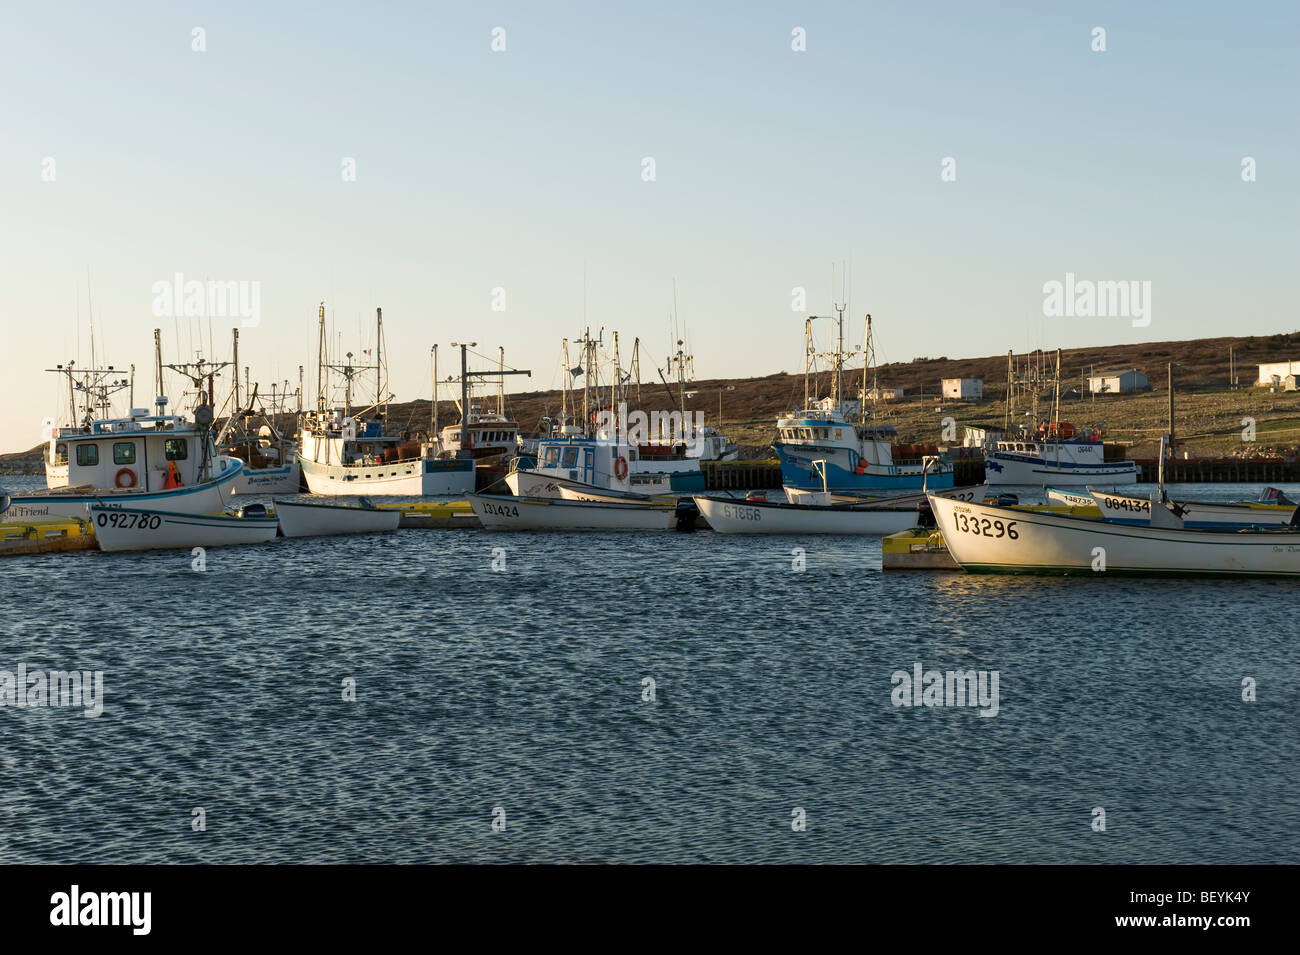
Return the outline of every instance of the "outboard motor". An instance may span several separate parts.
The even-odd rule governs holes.
[[[1005,507],[1019,504],[1018,495],[1010,493],[1002,493],[997,496],[996,501],[997,506]]]
[[[238,512],[238,516],[242,518],[264,518],[268,516],[268,510],[265,504],[261,503],[250,503],[239,508]]]
[[[681,531],[694,531],[696,527],[696,521],[699,515],[699,509],[691,497],[678,498],[676,509],[676,530]]]
[[[3,514],[8,508],[10,504],[10,496],[2,489],[0,489],[0,514]]]

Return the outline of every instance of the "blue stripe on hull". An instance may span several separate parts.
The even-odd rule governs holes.
[[[920,474],[881,475],[868,473],[858,474],[847,471],[834,465],[828,465],[826,474],[827,486],[832,490],[889,489],[902,490],[921,489],[923,485],[930,489],[950,488],[954,486],[954,475],[951,470],[941,473],[931,473],[925,478]],[[821,479],[806,468],[801,468],[783,459],[781,467],[783,484],[802,489],[821,489]]]

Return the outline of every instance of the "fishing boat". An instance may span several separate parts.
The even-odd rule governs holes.
[[[149,414],[147,409],[132,409],[127,417],[93,421],[84,432],[58,434],[58,441],[66,445],[68,486],[51,490],[16,494],[0,522],[86,518],[88,506],[95,503],[161,509],[179,513],[200,514],[220,512],[225,506],[244,467],[240,459],[217,454],[211,438],[211,407],[203,403],[197,408],[193,422],[182,415]]]
[[[57,425],[54,417],[43,421],[43,462],[47,487],[51,489],[66,487],[69,482],[69,436],[88,434],[95,421],[112,419],[113,395],[127,388],[134,394],[134,371],[126,377],[112,365],[102,368],[95,367],[94,352],[94,336],[92,327],[90,367],[78,367],[75,359],[45,371],[57,374],[64,378],[67,386],[67,410],[63,425]]]
[[[1168,499],[1167,494],[1158,491],[1149,497],[1117,493],[1089,488],[1089,498],[1101,509],[1103,521],[1134,526],[1150,525],[1153,508],[1165,507],[1188,528],[1216,528],[1222,530],[1236,530],[1254,527],[1276,527],[1300,524],[1300,507],[1292,503],[1273,503],[1277,498],[1267,497],[1262,501],[1225,503]]]
[[[1173,514],[1159,519],[1160,526],[1130,526],[1044,512],[949,500],[932,493],[929,504],[950,554],[966,572],[978,573],[1103,574],[1183,576],[1300,576],[1300,534],[1291,529],[1244,531],[1233,533],[1185,528]]]
[[[688,528],[693,524],[696,508],[665,507],[655,504],[571,501],[558,498],[527,498],[499,495],[469,494],[468,498],[484,527],[493,530],[610,531],[669,531]]]
[[[366,501],[353,505],[295,500],[275,499],[272,505],[285,537],[303,537],[374,533],[392,531],[398,528],[402,513],[398,508],[378,508]]]
[[[1008,353],[1008,386],[1003,433],[984,453],[986,478],[990,485],[1112,486],[1136,482],[1139,473],[1136,462],[1109,456],[1100,428],[1081,428],[1070,422],[1061,420],[1060,409],[1061,385],[1061,352],[1057,348],[1054,367],[1039,351],[1018,367],[1013,353]],[[1039,398],[1046,389],[1051,391],[1050,421],[1039,422]],[[1039,424],[1035,425],[1018,424],[1025,417]]]
[[[1083,492],[1076,492],[1053,487],[1044,486],[1043,493],[1044,499],[1047,503],[1075,507],[1096,507],[1096,502],[1086,488]]]
[[[101,550],[113,552],[176,548],[211,547],[263,543],[275,538],[279,525],[275,517],[248,517],[225,514],[190,514],[142,508],[92,504],[89,509],[96,539]]]
[[[293,494],[299,492],[302,478],[293,428],[285,424],[296,419],[296,413],[286,406],[291,395],[287,381],[280,387],[273,383],[268,396],[261,394],[260,383],[252,381],[246,367],[242,389],[239,373],[239,328],[232,330],[232,363],[234,367],[232,387],[224,407],[225,421],[216,439],[220,451],[245,461],[244,471],[234,487],[237,495],[270,494]],[[296,396],[301,411],[301,378]]]
[[[713,530],[726,534],[800,534],[887,535],[915,526],[918,522],[917,506],[870,503],[817,505],[735,498],[717,495],[695,495],[694,500],[702,517]]]
[[[305,415],[299,436],[299,461],[309,492],[327,496],[426,496],[462,493],[475,487],[475,466],[471,458],[437,459],[437,441],[418,442],[408,436],[385,433],[388,395],[384,378],[382,310],[377,310],[377,341],[375,365],[353,364],[353,353],[347,353],[343,362],[331,360],[327,347],[324,303],[318,312],[318,393],[316,410]],[[375,402],[353,413],[352,402],[354,382],[366,371],[375,371]],[[344,405],[333,406],[331,396],[331,373],[343,378]]]
[[[612,503],[651,503],[675,507],[680,498],[673,494],[659,494],[655,495],[608,489],[598,489],[560,484],[555,487],[559,497],[565,500]]]
[[[952,464],[939,462],[927,476],[922,457],[938,453],[934,446],[896,447],[897,430],[893,425],[871,422],[865,408],[866,395],[881,392],[867,387],[868,366],[872,364],[871,316],[867,314],[861,398],[848,403],[843,396],[846,360],[859,352],[843,350],[844,306],[836,305],[838,342],[833,352],[816,352],[812,334],[812,317],[805,321],[804,402],[802,409],[791,411],[778,418],[775,448],[780,461],[783,486],[799,489],[818,489],[824,478],[835,492],[885,489],[897,492],[913,489],[951,487],[954,481]],[[811,360],[816,357],[830,358],[832,375],[831,395],[815,403],[811,398]],[[824,471],[819,473],[813,462],[824,461]]]

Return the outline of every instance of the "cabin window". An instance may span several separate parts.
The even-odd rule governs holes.
[[[838,440],[842,438],[841,429],[836,428],[834,434],[835,439]]]
[[[136,450],[133,442],[118,442],[113,444],[113,463],[119,465],[130,465],[135,463],[136,459]]]
[[[567,468],[575,468],[577,465],[578,449],[575,447],[567,447],[563,449],[562,467]]]
[[[594,452],[591,448],[585,451],[585,468],[590,469],[594,468],[595,463],[594,460]]]
[[[98,446],[95,444],[78,444],[76,457],[78,466],[83,467],[93,467],[99,464]]]
[[[188,455],[187,444],[187,440],[183,438],[174,438],[165,440],[164,445],[165,459],[169,461],[182,460],[186,460]]]

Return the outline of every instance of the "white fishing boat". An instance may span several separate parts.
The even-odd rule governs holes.
[[[915,526],[918,522],[917,505],[852,504],[806,505],[709,495],[695,495],[694,500],[702,517],[713,530],[726,534],[798,534],[887,535]]]
[[[181,513],[200,514],[220,512],[226,505],[245,464],[240,459],[216,454],[208,426],[210,409],[203,405],[195,423],[179,415],[149,415],[145,409],[133,409],[128,417],[94,421],[85,431],[58,434],[57,441],[66,445],[67,487],[14,495],[9,509],[0,518],[4,522],[86,518],[88,505],[95,503],[158,509]]]
[[[1140,473],[1136,462],[1108,454],[1100,428],[1081,428],[1070,422],[1061,420],[1061,351],[1057,349],[1053,364],[1041,350],[1023,358],[1018,366],[1016,356],[1008,352],[1007,376],[1008,384],[1003,432],[984,451],[986,479],[992,485],[1035,486],[1112,486],[1136,482]],[[1040,421],[1040,396],[1046,390],[1052,394],[1048,421]],[[1020,424],[1026,417],[1036,425]]]
[[[513,467],[504,477],[505,483],[516,496],[535,498],[559,498],[559,487],[564,486],[587,491],[656,495],[672,494],[675,490],[670,475],[662,472],[633,472],[632,467],[639,459],[639,449],[618,436],[614,430],[601,428],[589,437],[575,426],[568,426],[557,436],[539,440],[537,464],[532,469]]]
[[[950,554],[965,571],[977,573],[1107,574],[1182,576],[1300,576],[1300,533],[1285,529],[1235,532],[1187,529],[1172,514],[1159,519],[1171,526],[1131,526],[1028,510],[949,500],[932,493],[929,503]]]
[[[1086,489],[1081,492],[1074,492],[1058,488],[1045,486],[1043,492],[1046,503],[1074,507],[1092,507],[1096,506],[1093,496]]]
[[[179,513],[142,508],[93,504],[89,508],[94,534],[101,550],[113,552],[176,548],[211,547],[262,543],[275,539],[279,522],[273,517],[247,517],[224,514],[214,515]]]
[[[47,487],[51,489],[66,487],[69,482],[69,436],[89,433],[95,421],[113,419],[113,394],[128,388],[134,393],[134,371],[127,376],[110,365],[104,368],[95,367],[94,354],[95,343],[92,325],[91,344],[91,366],[79,367],[74,359],[46,371],[61,375],[66,380],[68,405],[64,425],[56,425],[54,417],[43,421],[43,460]]]
[[[275,499],[274,510],[286,537],[303,537],[387,532],[398,529],[402,511],[397,508],[377,508],[367,502],[353,505],[296,500]]]
[[[609,503],[628,503],[657,504],[661,506],[676,506],[681,497],[674,494],[660,494],[654,495],[605,489],[590,488],[577,485],[560,484],[556,486],[557,495],[564,500]]]
[[[1069,422],[1052,423],[1038,433],[1024,432],[998,441],[994,450],[985,452],[985,469],[989,485],[1041,486],[1048,481],[1057,484],[1081,486],[1119,485],[1137,482],[1139,473],[1136,461],[1105,461],[1105,445],[1097,432],[1076,432]]]
[[[585,502],[550,498],[534,499],[500,495],[469,494],[468,498],[484,527],[491,530],[616,531],[672,531],[678,529],[680,523],[693,521],[695,510],[683,511],[679,508],[640,503]]]
[[[386,434],[384,426],[388,398],[382,354],[382,311],[378,310],[376,364],[356,365],[350,352],[344,361],[332,361],[328,355],[324,304],[319,307],[318,380],[318,408],[304,416],[299,439],[299,463],[310,493],[328,496],[424,496],[458,494],[475,488],[475,465],[471,458],[437,459],[437,440],[419,442],[405,435]],[[354,381],[367,371],[376,372],[375,402],[353,413],[352,405]],[[340,408],[331,406],[331,372],[343,378],[344,403]]]
[[[1149,497],[1089,489],[1089,498],[1101,511],[1103,520],[1112,523],[1140,526],[1150,524],[1153,508],[1164,507],[1186,527],[1228,530],[1235,530],[1253,527],[1277,527],[1300,524],[1300,509],[1294,504],[1281,504],[1262,502],[1242,502],[1226,503],[1180,500],[1172,501],[1158,491]]]

